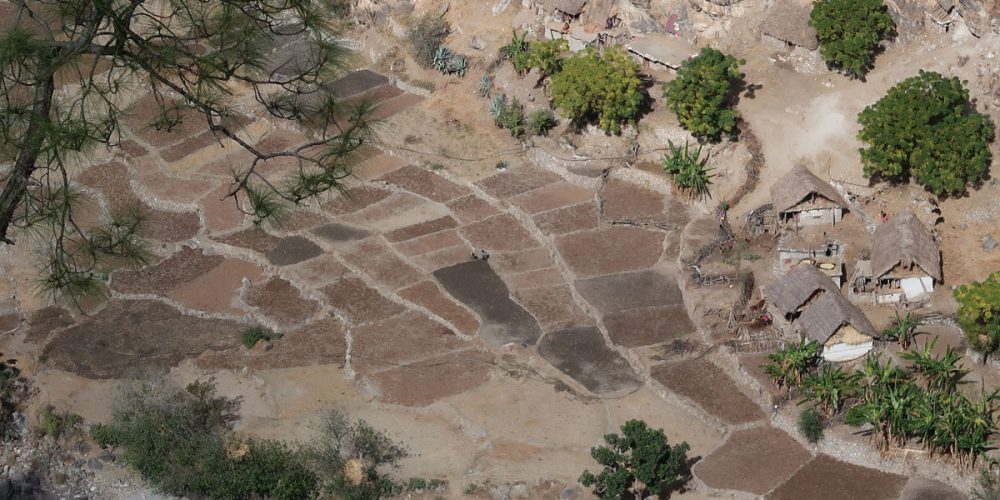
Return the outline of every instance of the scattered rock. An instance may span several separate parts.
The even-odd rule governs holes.
[[[500,0],[492,9],[492,15],[497,16],[504,12],[511,2],[511,0]]]
[[[965,230],[968,228],[968,224],[964,223],[962,223],[957,226],[959,230]]]
[[[474,36],[469,43],[469,47],[475,50],[484,51],[487,47],[485,42],[481,40],[478,36]]]
[[[994,238],[992,234],[985,234],[981,239],[981,244],[984,251],[990,252],[994,250],[998,246],[998,242]]]

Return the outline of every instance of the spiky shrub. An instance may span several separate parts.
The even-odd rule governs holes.
[[[450,50],[445,45],[440,45],[437,49],[434,55],[432,64],[434,69],[435,69],[442,73],[448,72],[453,56]]]
[[[698,198],[703,198],[709,195],[712,176],[711,169],[706,167],[708,157],[701,158],[703,146],[699,145],[696,150],[692,150],[686,141],[683,147],[678,147],[668,140],[669,154],[661,157],[664,171],[671,176],[674,182],[680,189],[688,192]]]
[[[824,427],[822,418],[819,413],[813,408],[808,408],[799,413],[798,426],[799,431],[806,439],[810,443],[815,444],[823,438],[823,433]]]
[[[501,126],[500,119],[501,114],[507,105],[507,98],[506,94],[496,95],[491,101],[489,112],[494,121],[495,125],[499,127]]]
[[[506,60],[510,61],[517,73],[522,75],[529,70],[531,66],[530,55],[531,43],[526,40],[527,33],[518,34],[515,29],[512,33],[512,38],[509,43],[501,47],[499,51],[501,56]]]
[[[481,78],[479,86],[477,92],[480,97],[488,98],[492,90],[493,80],[491,76],[485,73]]]
[[[468,58],[464,56],[457,56],[452,59],[448,66],[447,71],[450,74],[456,74],[460,77],[464,77],[468,73],[469,65]]]
[[[450,27],[444,19],[438,16],[426,15],[417,22],[409,33],[409,40],[414,53],[415,60],[424,67],[434,67],[435,56],[449,33]]]
[[[528,120],[527,132],[531,135],[538,136],[542,136],[547,135],[550,130],[554,128],[557,124],[556,118],[551,109],[541,109],[533,112],[529,115]]]

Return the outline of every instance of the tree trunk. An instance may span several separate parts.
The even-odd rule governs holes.
[[[32,114],[24,142],[21,146],[16,159],[14,167],[8,176],[6,184],[0,196],[0,241],[10,244],[15,242],[8,237],[8,231],[13,221],[15,212],[25,195],[28,187],[28,182],[36,168],[38,158],[44,145],[50,120],[50,114],[54,89],[54,76],[50,73],[47,77],[40,81],[35,89],[35,100],[32,110]],[[47,67],[48,63],[42,60],[37,67]]]

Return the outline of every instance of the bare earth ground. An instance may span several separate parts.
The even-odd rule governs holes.
[[[440,76],[408,60],[398,87],[367,74],[350,81],[380,101],[381,143],[357,161],[350,197],[336,196],[297,211],[283,228],[255,228],[223,197],[229,167],[247,159],[240,151],[182,127],[172,135],[144,129],[142,100],[129,124],[135,135],[130,147],[77,174],[97,207],[141,201],[159,262],[139,271],[120,269],[111,273],[110,302],[90,306],[88,318],[31,295],[31,244],[10,248],[0,256],[11,332],[0,339],[0,351],[21,360],[40,390],[32,406],[52,404],[96,422],[108,419],[114,388],[138,376],[179,384],[212,375],[224,395],[245,397],[240,430],[268,437],[307,441],[319,412],[334,406],[385,430],[412,450],[398,476],[448,479],[448,497],[458,497],[468,484],[527,484],[529,497],[588,496],[575,482],[582,469],[595,466],[587,451],[628,419],[638,418],[691,445],[695,480],[681,498],[765,496],[769,498],[941,498],[966,489],[971,477],[920,458],[880,460],[851,429],[835,428],[818,448],[808,447],[794,429],[795,407],[772,408],[776,395],[760,374],[761,355],[736,358],[721,343],[730,339],[709,310],[729,307],[734,290],[690,287],[679,258],[712,239],[717,229],[711,208],[741,186],[749,153],[743,144],[722,144],[710,152],[719,175],[715,200],[696,202],[675,197],[656,165],[658,147],[688,137],[658,98],[638,129],[616,138],[586,130],[582,136],[565,135],[565,125],[525,149],[494,126],[474,90],[518,12],[516,4],[496,18],[479,2],[453,2],[447,17],[460,29],[448,43],[473,56],[473,69],[465,80]],[[865,84],[824,72],[803,74],[769,60],[774,51],[735,36],[727,47],[746,59],[747,81],[762,86],[738,105],[761,143],[766,162],[758,185],[732,213],[741,214],[767,201],[770,184],[795,164],[803,161],[823,177],[861,184],[854,116],[918,66],[970,76],[974,62],[960,68],[957,57],[989,50],[997,43],[992,36],[953,45],[947,38],[888,48]],[[980,278],[1000,266],[1000,254],[980,251],[977,239],[1000,221],[997,188],[987,185],[966,198],[942,201],[946,286]],[[387,73],[395,43],[389,29],[360,36],[375,72]],[[248,115],[242,132],[251,140],[293,145],[306,138]],[[252,322],[284,332],[270,347],[243,348],[237,334]],[[769,245],[748,248],[764,258],[736,264],[756,272],[759,286],[771,279]],[[539,94],[531,78],[497,77],[509,93]],[[835,230],[852,242],[867,234],[859,215]],[[622,168],[624,147],[632,136],[644,149],[634,168]],[[883,198],[890,213],[910,203],[913,190]],[[99,497],[124,497],[130,493],[107,478]],[[465,48],[474,33],[488,44],[484,53]],[[941,329],[942,345],[962,342],[954,330]],[[950,308],[945,285],[932,302]],[[490,261],[471,261],[470,254],[486,248]],[[888,322],[888,314],[872,311],[877,328]],[[272,165],[269,173],[278,179],[288,165]],[[497,172],[498,160],[510,161],[509,171]],[[705,266],[734,270],[720,259]],[[977,375],[994,378],[988,368],[977,367]],[[606,182],[598,174],[613,166]],[[122,473],[108,466],[104,477]]]

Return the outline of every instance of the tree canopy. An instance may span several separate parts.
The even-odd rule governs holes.
[[[347,159],[372,136],[364,105],[352,110],[339,109],[331,88],[322,83],[343,69],[348,51],[335,42],[331,21],[319,3],[307,0],[174,0],[167,2],[147,0],[39,0],[14,3],[0,35],[0,165],[9,165],[0,199],[0,241],[14,244],[14,232],[32,229],[49,247],[41,284],[45,290],[93,291],[103,256],[135,253],[134,228],[142,223],[137,217],[118,217],[96,229],[88,229],[74,209],[81,195],[72,182],[72,169],[117,149],[128,137],[121,124],[137,94],[152,93],[156,116],[150,125],[158,130],[202,125],[217,141],[245,149],[252,159],[236,167],[228,194],[240,210],[259,222],[278,219],[288,207],[339,187],[350,171]],[[310,130],[310,142],[285,149],[262,149],[239,132],[244,119],[238,109],[254,104],[275,120],[297,120]],[[297,162],[300,167],[284,181],[265,178],[257,168],[272,159]]]
[[[585,469],[580,478],[581,484],[588,487],[593,486],[595,495],[608,500],[625,498],[627,493],[638,499],[660,492],[661,486],[670,486],[687,477],[689,470],[687,452],[690,448],[686,442],[671,446],[662,429],[650,429],[644,421],[630,420],[621,426],[622,435],[610,434],[603,436],[607,445],[591,448],[591,455],[604,469],[596,475]]]
[[[859,78],[864,77],[872,66],[878,44],[894,31],[895,25],[882,0],[819,0],[813,6],[809,23],[816,30],[820,52],[830,66],[841,69],[850,75]]]
[[[551,76],[550,91],[555,105],[562,109],[565,117],[578,124],[595,120],[601,128],[610,133],[620,133],[622,123],[636,121],[644,97],[638,72],[638,64],[620,47],[608,47],[602,53],[590,47],[563,60],[561,71]]]
[[[992,273],[984,282],[975,282],[959,286],[953,293],[959,305],[958,320],[968,339],[969,343],[973,348],[987,356],[1000,350],[1000,271]]]
[[[921,71],[918,75],[904,80],[889,90],[883,98],[863,110],[858,117],[861,128],[858,137],[869,146],[860,150],[865,175],[870,178],[903,181],[911,177],[937,196],[957,195],[966,191],[967,185],[977,183],[988,174],[990,160],[989,143],[993,140],[994,128],[988,116],[977,112],[969,100],[969,92],[956,77],[948,78],[934,72]]]
[[[738,68],[746,62],[711,48],[703,48],[698,56],[684,62],[677,73],[677,77],[665,85],[664,94],[668,105],[677,115],[681,125],[697,137],[713,140],[718,140],[722,134],[733,134],[737,129],[738,114],[732,109],[731,94],[738,82],[743,77]]]

